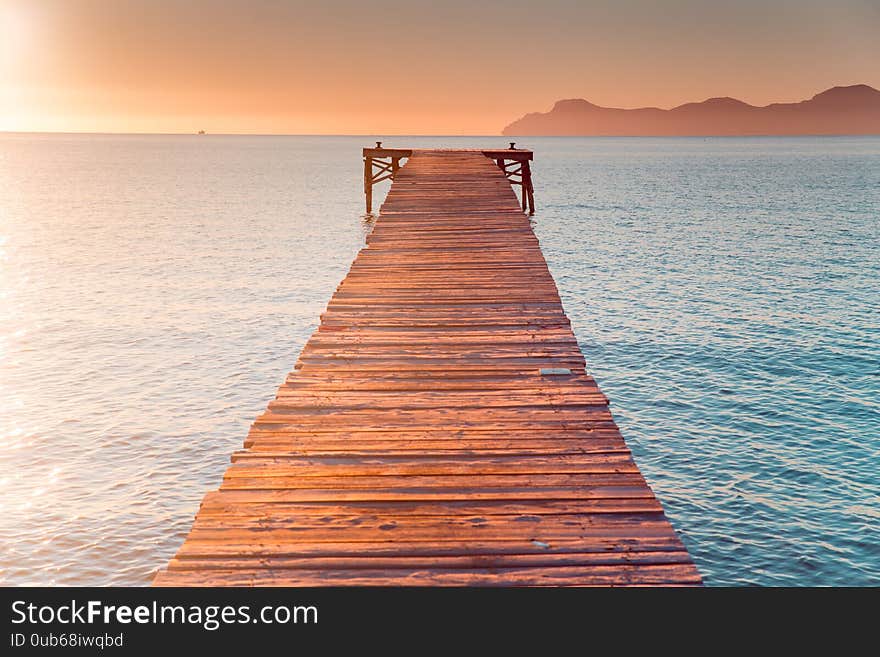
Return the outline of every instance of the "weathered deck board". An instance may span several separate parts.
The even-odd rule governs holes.
[[[235,453],[218,491],[206,494],[191,531],[176,556],[155,576],[155,585],[695,585],[702,580],[637,467],[608,410],[608,401],[590,376],[529,221],[502,171],[479,151],[416,151],[398,172],[373,231],[322,315],[320,326],[304,348],[295,369],[254,424],[242,450]],[[572,374],[541,375],[545,368],[568,368]]]

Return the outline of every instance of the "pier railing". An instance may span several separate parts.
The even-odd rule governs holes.
[[[516,142],[510,142],[509,149],[481,149],[476,151],[495,161],[512,185],[521,187],[521,208],[531,215],[535,213],[534,191],[530,163],[533,159],[533,151],[514,147]],[[401,160],[411,158],[414,149],[382,148],[382,142],[376,142],[376,147],[363,148],[364,174],[364,190],[366,202],[366,212],[372,212],[373,185],[386,180],[393,180],[396,173],[402,165]]]

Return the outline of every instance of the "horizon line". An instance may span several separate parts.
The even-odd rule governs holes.
[[[130,132],[120,131],[56,130],[0,130],[0,134],[47,134],[70,135],[115,135],[174,136],[287,136],[306,137],[310,136],[324,137],[431,137],[506,137],[502,134],[474,133],[296,133],[218,132],[157,132],[135,131]]]
[[[468,137],[496,139],[501,138],[509,142],[512,137],[515,141],[521,139],[642,139],[646,138],[657,139],[710,139],[765,138],[810,138],[871,137],[880,138],[880,133],[822,133],[784,134],[670,135],[666,134],[648,135],[508,135],[472,134],[412,133],[388,134],[340,133],[255,133],[219,132],[215,133],[181,132],[149,132],[33,131],[0,130],[0,135],[45,135],[98,136],[175,136],[210,137],[214,136],[235,137],[362,137],[374,140],[378,136],[382,142],[390,138],[405,137],[424,138],[428,137],[437,138],[451,137],[456,138]]]

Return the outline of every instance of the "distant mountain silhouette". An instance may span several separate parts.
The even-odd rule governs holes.
[[[549,113],[530,113],[504,128],[503,135],[660,136],[768,135],[809,135],[880,134],[880,90],[861,84],[828,89],[807,100],[795,103],[775,103],[762,107],[753,106],[733,98],[712,98],[701,102],[689,103],[667,110],[657,108],[621,109],[601,107],[582,99],[559,100]]]

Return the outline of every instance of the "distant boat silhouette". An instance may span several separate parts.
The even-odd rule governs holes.
[[[199,130],[198,133],[200,135],[204,135],[206,134],[204,130]]]

